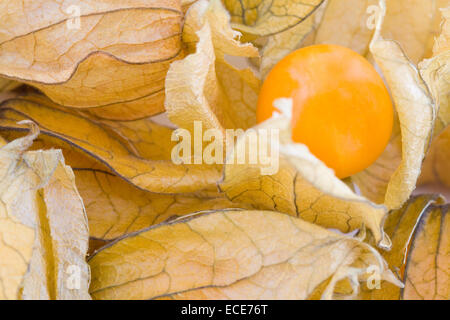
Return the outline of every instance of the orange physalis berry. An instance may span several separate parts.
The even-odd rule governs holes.
[[[381,77],[370,63],[356,52],[344,47],[333,45],[316,45],[300,49],[290,54],[277,64],[269,74],[262,87],[257,108],[257,121],[261,122],[270,118],[275,110],[274,101],[280,98],[293,98],[292,131],[293,141],[307,145],[312,153],[335,171],[336,175],[340,178],[348,177],[363,170],[369,166],[382,154],[390,139],[393,126],[393,105],[387,89]]]

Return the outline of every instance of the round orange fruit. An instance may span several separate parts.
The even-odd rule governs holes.
[[[388,91],[381,77],[370,63],[356,52],[344,47],[333,45],[315,45],[297,50],[286,57],[276,65],[266,78],[260,93],[257,110],[257,121],[261,122],[270,118],[275,110],[274,101],[280,98],[293,98],[292,125],[292,137],[294,141],[305,144],[314,155],[335,171],[338,178],[346,178],[363,170],[369,166],[382,154],[390,139],[393,126],[393,105]]]

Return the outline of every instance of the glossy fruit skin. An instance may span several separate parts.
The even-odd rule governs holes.
[[[262,122],[270,118],[275,110],[273,106],[274,101],[280,98],[293,98],[292,137],[294,141],[307,145],[313,154],[334,170],[338,178],[346,178],[363,170],[372,164],[384,151],[391,137],[393,126],[394,110],[389,93],[381,77],[370,63],[356,52],[344,47],[333,45],[315,45],[297,50],[280,61],[269,74],[262,87],[257,108],[257,122]]]

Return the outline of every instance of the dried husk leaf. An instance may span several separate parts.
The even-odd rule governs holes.
[[[0,78],[0,92],[5,92],[13,90],[19,86],[22,85],[18,82],[9,80],[10,79]]]
[[[190,47],[189,52],[194,52],[182,60],[172,63],[166,78],[166,98],[165,105],[170,121],[179,127],[193,131],[193,121],[201,121],[204,130],[211,129],[239,128],[246,129],[256,124],[256,105],[258,97],[260,82],[250,69],[239,70],[232,66],[226,61],[225,56],[230,55],[241,57],[258,57],[258,50],[250,44],[242,44],[234,38],[239,37],[239,33],[231,29],[229,22],[229,16],[219,0],[206,1],[202,0],[196,2],[187,13],[183,34],[183,41]]]
[[[326,2],[324,1],[312,14],[299,24],[287,30],[268,37],[267,36],[267,41],[261,51],[261,57],[260,72],[263,79],[264,79],[274,66],[286,56],[293,51],[308,44],[307,39],[311,38],[316,35],[314,33],[322,20],[322,16],[324,11]]]
[[[415,187],[423,160],[431,140],[435,119],[435,103],[427,86],[415,65],[411,63],[398,43],[391,40],[384,40],[380,33],[383,27],[383,20],[386,10],[385,1],[380,1],[380,13],[377,20],[375,34],[370,46],[371,52],[376,62],[380,67],[391,91],[398,115],[401,133],[402,151],[402,160],[387,184],[384,203],[389,209],[399,208],[408,199]],[[361,179],[359,183],[365,183]]]
[[[450,269],[450,243],[449,238],[450,227],[449,204],[440,206],[433,205],[428,208],[418,226],[409,250],[405,272],[405,287],[402,292],[402,298],[408,300],[450,300],[450,277],[448,273]]]
[[[183,9],[183,12],[186,13],[189,9],[193,3],[197,2],[199,0],[181,0],[181,5]]]
[[[23,221],[24,212],[16,211],[12,211],[10,207],[12,202],[14,202],[14,196],[22,196],[26,193],[27,185],[21,185],[24,192],[17,194],[14,189],[11,196],[7,195],[10,191],[9,188],[13,189],[18,186],[8,186],[3,181],[7,181],[10,177],[7,172],[9,163],[17,161],[12,152],[5,153],[3,149],[6,142],[2,139],[0,146],[0,172],[2,177],[2,182],[0,185],[0,194],[1,198],[0,207],[0,274],[0,300],[20,298],[21,285],[31,259],[35,237],[35,230]],[[17,149],[26,148],[29,138],[18,141],[14,141],[14,145],[10,145],[11,150]]]
[[[39,94],[26,94],[17,97],[17,98],[60,110],[82,118],[88,118],[93,122],[104,128],[106,131],[110,131],[113,136],[128,148],[130,149],[132,153],[144,158],[155,160],[167,160],[171,159],[171,152],[176,143],[171,140],[173,129],[157,123],[151,118],[147,118],[139,120],[129,121],[113,121],[101,119],[87,115],[83,112],[69,108],[63,107],[52,102],[44,96]]]
[[[365,226],[370,229],[380,246],[386,248],[390,246],[389,238],[384,237],[382,227],[387,211],[385,207],[372,203],[366,199],[357,195],[343,182],[336,177],[331,169],[309,152],[308,148],[304,145],[295,143],[291,140],[291,128],[290,111],[280,116],[275,114],[274,117],[254,128],[258,133],[258,139],[250,139],[251,131],[240,137],[232,152],[227,157],[223,180],[219,186],[230,200],[253,205],[255,209],[266,210],[273,210],[289,214],[320,225],[325,227],[338,229],[343,232],[348,232]],[[280,130],[280,156],[279,169],[275,174],[267,175],[263,174],[263,169],[269,167],[260,163],[252,164],[250,151],[258,150],[258,158],[262,152],[257,146],[263,139],[258,130],[276,130]],[[276,108],[292,108],[292,101],[280,101]],[[238,163],[236,154],[240,155],[243,149],[246,154],[245,162]],[[268,149],[274,148],[279,141],[268,139]]]
[[[188,51],[193,54],[196,50],[195,46],[200,38],[197,33],[207,22],[210,26],[211,30],[211,37],[214,47],[215,56],[220,62],[225,62],[225,55],[229,55],[237,57],[258,57],[258,50],[251,43],[240,43],[239,40],[241,33],[231,28],[230,23],[230,15],[219,0],[201,0],[191,7],[190,12],[187,14],[185,24],[183,28],[183,40],[188,46]]]
[[[424,59],[430,57],[434,39],[440,33],[440,25],[442,17],[440,13],[440,9],[450,6],[449,0],[432,0],[428,1],[418,0],[386,0],[386,14],[381,32],[383,38],[397,41],[405,53],[415,65]]]
[[[8,142],[5,138],[0,135],[0,147],[2,147],[8,143]]]
[[[422,299],[449,299],[449,275],[444,271],[449,269],[450,263],[448,256],[449,246],[447,234],[449,230],[449,224],[446,215],[449,207],[441,205],[445,200],[436,195],[422,195],[411,198],[401,209],[392,212],[386,221],[385,228],[393,243],[392,250],[388,252],[381,252],[382,256],[405,284],[406,288],[402,289],[386,282],[381,283],[380,288],[371,290],[364,286],[360,298],[367,299],[397,300],[402,299],[417,299],[420,294]]]
[[[82,200],[77,191],[72,170],[64,164],[64,158],[59,150],[39,151],[26,151],[38,134],[38,129],[33,124],[33,131],[28,136],[16,140],[0,148],[0,167],[2,179],[0,187],[2,204],[0,226],[2,259],[0,265],[0,276],[2,287],[0,295],[1,299],[90,299],[88,291],[90,275],[89,268],[85,260],[88,248],[88,226]],[[77,279],[71,280],[71,272],[76,272]],[[70,286],[70,281],[75,281],[74,287]]]
[[[245,208],[245,206],[233,203],[228,200],[223,196],[218,196],[214,198],[192,195],[168,195],[145,192],[136,188],[119,178],[109,173],[98,170],[75,170],[77,186],[85,205],[89,223],[90,236],[98,240],[105,240],[110,241],[128,234],[147,228],[151,226],[192,212],[233,208]]]
[[[129,236],[106,246],[89,260],[92,271],[91,295],[96,299],[264,299],[307,299],[315,289],[325,281],[331,281],[321,295],[325,299],[332,299],[335,282],[349,277],[358,287],[358,281],[364,278],[366,268],[372,264],[380,267],[382,278],[396,281],[377,252],[368,245],[357,240],[336,234],[288,215],[272,212],[228,210],[199,215],[151,228]]]
[[[369,52],[369,45],[373,35],[373,30],[370,30],[367,25],[371,13],[367,11],[369,7],[377,4],[378,0],[348,0],[344,1],[338,0],[329,0],[322,20],[316,34],[315,43],[320,44],[332,44],[344,46],[350,48],[364,56]]]
[[[440,10],[441,12],[443,22],[439,21],[440,35],[434,40],[433,49],[433,56],[436,56],[446,51],[450,50],[450,6],[444,7],[443,5]],[[448,4],[448,1],[445,2]]]
[[[253,35],[264,36],[273,35],[277,33],[285,31],[301,23],[313,13],[315,9],[322,4],[325,0],[302,0],[304,1],[294,0],[287,1],[281,0],[259,0],[255,1],[247,0],[225,0],[223,1],[231,16],[234,28]]]
[[[25,119],[33,119],[39,126],[46,140],[50,139],[52,144],[56,144],[59,148],[76,150],[79,156],[75,157],[78,162],[81,154],[89,160],[82,161],[86,164],[81,168],[91,168],[93,162],[101,165],[100,168],[114,173],[143,190],[161,193],[174,193],[195,192],[201,190],[217,190],[216,183],[220,178],[220,173],[215,167],[203,165],[176,165],[170,160],[166,160],[146,158],[135,152],[147,148],[144,142],[136,147],[132,145],[132,138],[126,139],[116,132],[116,128],[111,128],[102,123],[85,117],[81,115],[52,107],[33,101],[22,99],[13,99],[4,102],[0,107],[2,115],[0,122],[0,129],[9,131],[26,130],[23,126],[17,124],[16,122]],[[72,158],[68,157],[68,163],[74,167],[80,167],[75,163],[70,162]],[[172,141],[160,141],[168,145],[172,145]],[[166,152],[162,152],[162,157],[168,156]],[[150,145],[153,140],[149,140]]]
[[[422,61],[419,65],[421,75],[429,87],[434,99],[435,99],[437,110],[437,118],[434,133],[436,136],[446,127],[450,124],[450,41],[450,1],[449,3],[449,7],[442,10],[443,17],[442,30],[441,35],[435,40],[433,51],[433,56],[429,59]]]
[[[423,165],[421,175],[419,181],[419,185],[428,184],[435,184],[450,187],[450,126],[448,126],[433,142]]]
[[[379,158],[374,163],[364,170],[356,174],[351,177],[352,182],[357,185],[362,195],[373,202],[379,204],[384,203],[387,190],[391,177],[400,164],[402,159],[402,138],[398,121],[395,121],[392,136],[385,150]]]
[[[21,2],[2,0],[0,6],[4,8],[0,16],[0,75],[12,79],[17,79],[40,89],[56,103],[77,108],[93,108],[91,112],[104,118],[124,120],[140,118],[164,111],[164,78],[171,62],[183,56],[180,39],[182,18],[182,13],[179,1],[171,0],[160,0],[154,1],[134,0],[121,3],[112,0],[96,1],[92,0],[80,2],[72,1],[62,3],[52,0],[42,0]],[[80,18],[75,17],[69,12],[75,8],[79,10]]]
[[[123,139],[134,153],[145,159],[160,160],[170,160],[172,149],[175,145],[175,142],[171,140],[173,129],[157,124],[150,118],[141,120],[121,122],[122,121],[100,121],[99,123],[111,130]]]

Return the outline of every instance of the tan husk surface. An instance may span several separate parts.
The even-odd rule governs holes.
[[[365,269],[368,265],[375,264],[380,267],[383,279],[398,283],[390,272],[385,269],[385,263],[371,247],[357,240],[344,237],[300,220],[280,213],[257,211],[235,211],[231,210],[213,212],[155,227],[126,237],[105,247],[89,260],[92,271],[91,295],[96,299],[244,299],[306,299],[322,282],[331,279],[321,298],[329,299],[333,297],[334,285],[339,280],[349,278],[358,286],[358,280],[364,279]],[[138,268],[133,261],[138,261]]]
[[[0,299],[90,299],[88,292],[90,277],[89,268],[85,261],[88,248],[88,226],[83,203],[76,187],[73,173],[70,167],[66,166],[61,152],[56,150],[42,151],[26,151],[40,132],[32,123],[32,133],[5,145],[0,148],[0,166],[2,179],[0,186],[1,205],[0,218],[1,253],[0,274],[1,286]],[[70,287],[70,272],[76,272],[78,277],[74,287]]]
[[[27,83],[41,90],[56,103],[77,108],[89,109],[94,114],[105,118],[121,120],[134,119],[152,115],[163,111],[164,95],[164,79],[171,62],[183,56],[180,38],[182,17],[180,3],[175,0],[163,0],[151,1],[135,0],[122,3],[110,0],[99,1],[89,0],[77,4],[80,16],[73,21],[72,9],[70,3],[62,3],[52,0],[27,1],[23,2],[1,0],[0,7],[5,8],[0,15],[0,75],[12,79]]]
[[[449,100],[450,6],[449,0],[318,0],[288,1],[182,0],[74,1],[32,0],[18,1],[0,0],[0,121],[0,299],[238,299],[449,299],[449,226],[447,201],[438,195],[423,195],[416,186],[440,186],[444,193],[450,186]],[[370,167],[343,181],[304,145],[291,140],[292,100],[287,96],[276,101],[272,119],[256,124],[257,101],[263,80],[277,62],[298,48],[321,43],[336,44],[350,48],[367,58],[382,75],[395,106],[394,130],[385,151]],[[201,148],[189,145],[188,162],[179,164],[179,143],[194,143],[201,138]],[[216,133],[210,139],[195,135],[200,123],[202,130]],[[239,131],[230,144],[226,137],[229,129]],[[264,162],[265,151],[276,155],[272,162]],[[197,163],[199,150],[203,153],[202,162]],[[266,138],[265,131],[279,134]]]

